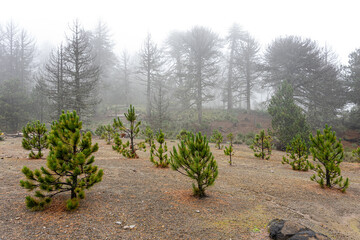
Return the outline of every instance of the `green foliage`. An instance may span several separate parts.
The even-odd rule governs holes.
[[[102,138],[104,131],[105,133],[104,126],[105,125],[99,125],[95,131],[95,135],[100,137],[101,138]]]
[[[229,160],[229,164],[232,165],[232,156],[234,155],[233,144],[233,140],[234,138],[232,133],[231,133],[227,135],[227,139],[230,141],[229,146],[230,147],[227,147],[225,146],[224,154],[230,158]]]
[[[150,151],[150,161],[157,167],[165,168],[168,167],[169,163],[169,161],[167,153],[167,145],[164,138],[164,134],[161,129],[156,135],[156,139],[159,144],[159,146],[160,147],[156,148],[156,145],[153,140]],[[154,155],[158,160],[158,161],[154,159]]]
[[[358,147],[358,148],[352,151],[353,156],[356,158],[357,162],[360,162],[360,147]]]
[[[139,134],[140,130],[141,121],[136,121],[137,117],[136,114],[135,109],[131,104],[128,110],[128,111],[128,112],[124,114],[125,117],[130,124],[130,128],[126,128],[122,122],[119,117],[116,119],[114,119],[114,123],[113,126],[118,128],[121,132],[129,136],[130,138],[130,142],[123,143],[119,135],[116,136],[114,140],[115,146],[113,146],[113,149],[118,152],[122,154],[124,157],[129,158],[138,158],[138,155],[136,153],[137,150],[145,150],[146,147],[144,142],[136,143],[135,144],[134,140],[138,134]]]
[[[252,145],[250,147],[254,152],[254,156],[257,157],[268,160],[270,158],[271,152],[271,143],[272,139],[271,136],[265,134],[265,130],[261,130],[259,134],[256,135]]]
[[[310,163],[308,160],[308,150],[307,146],[305,142],[301,137],[300,135],[296,135],[295,137],[287,147],[286,151],[287,153],[287,157],[284,156],[283,159],[282,164],[286,163],[291,165],[294,171],[295,170],[308,171],[309,167],[310,167]]]
[[[253,141],[254,137],[255,139],[255,134],[252,132],[250,132],[245,135],[241,133],[238,133],[234,142],[234,143],[239,144],[245,143],[245,144],[249,146],[252,145]]]
[[[107,144],[111,144],[111,140],[115,137],[116,137],[117,133],[115,127],[110,125],[109,123],[108,125],[104,125],[103,128],[102,135],[101,133],[101,138],[106,140]]]
[[[321,187],[328,187],[330,188],[337,184],[341,190],[345,192],[349,185],[349,181],[347,177],[345,181],[341,175],[340,164],[343,161],[344,155],[343,145],[341,143],[341,139],[337,140],[335,131],[331,131],[331,128],[326,125],[322,135],[319,129],[314,137],[311,133],[310,136],[310,140],[311,146],[310,151],[312,154],[315,162],[318,162],[314,168],[317,174],[314,174],[310,179],[319,183]]]
[[[216,144],[215,146],[219,149],[223,148],[221,147],[221,143],[223,142],[223,137],[221,133],[217,130],[215,130],[214,129],[213,134],[210,140],[210,141]]]
[[[48,147],[47,134],[47,129],[45,125],[46,124],[41,124],[40,121],[33,121],[35,122],[28,123],[22,130],[23,135],[22,144],[23,148],[31,151],[29,155],[30,158],[38,159],[42,157],[43,156],[42,151],[42,149],[46,149]],[[33,150],[37,150],[37,154],[34,153]]]
[[[151,130],[150,126],[146,126],[145,130],[142,131],[142,135],[143,134],[145,138],[145,142],[149,144],[150,148],[151,147],[154,139],[154,133],[152,129]]]
[[[84,190],[89,188],[102,180],[103,170],[93,165],[95,158],[91,155],[98,150],[98,143],[92,145],[92,137],[90,131],[83,135],[80,132],[82,127],[82,123],[77,115],[75,111],[71,113],[67,112],[62,114],[58,122],[53,122],[48,139],[50,146],[50,152],[47,158],[47,168],[42,167],[33,171],[26,166],[21,170],[28,180],[21,180],[20,185],[30,191],[37,189],[33,197],[29,196],[26,197],[26,203],[27,207],[34,210],[41,210],[45,205],[50,203],[52,198],[58,194],[64,192],[71,192],[71,198],[66,202],[67,209],[71,210],[76,208],[79,204],[78,200],[84,198],[85,194]]]
[[[301,108],[296,105],[294,101],[293,92],[291,85],[286,82],[284,82],[281,87],[271,99],[268,107],[268,111],[272,118],[272,127],[274,131],[274,135],[278,141],[276,145],[278,149],[284,150],[286,146],[295,136],[299,134],[302,139],[306,139],[309,134],[309,127],[306,121],[305,115],[302,112]]]
[[[194,195],[200,197],[205,197],[205,189],[209,186],[213,185],[218,175],[218,167],[213,155],[210,149],[206,136],[202,136],[200,132],[195,136],[193,133],[187,134],[185,139],[181,141],[178,145],[178,150],[173,146],[173,152],[171,152],[170,164],[172,169],[178,171],[178,172],[195,180],[198,186],[192,185]]]
[[[180,140],[181,141],[186,139],[188,134],[191,132],[189,132],[184,129],[182,129],[176,137],[176,139]]]
[[[0,141],[3,141],[4,139],[4,133],[0,131]]]

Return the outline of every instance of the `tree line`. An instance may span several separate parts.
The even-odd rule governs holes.
[[[137,54],[130,54],[125,50],[119,54],[115,54],[114,45],[110,31],[105,23],[101,22],[92,30],[84,29],[79,21],[75,20],[70,26],[62,43],[53,49],[44,63],[40,63],[34,38],[28,33],[12,22],[0,25],[0,125],[2,131],[15,131],[32,119],[43,121],[51,121],[58,118],[63,110],[75,110],[80,117],[85,120],[115,106],[135,104],[144,106],[146,119],[155,129],[163,129],[166,123],[171,120],[170,112],[181,113],[189,109],[196,109],[197,124],[203,124],[203,107],[214,101],[223,102],[223,108],[230,112],[240,108],[251,111],[254,100],[254,92],[264,89],[274,94],[285,81],[293,88],[292,97],[303,113],[312,128],[320,128],[326,124],[333,125],[340,123],[352,128],[360,129],[359,91],[360,85],[360,49],[356,50],[349,55],[348,65],[340,65],[333,51],[321,46],[315,41],[297,36],[288,36],[276,38],[264,50],[252,35],[236,24],[231,26],[226,36],[220,36],[207,27],[197,26],[185,31],[172,31],[161,45],[157,44],[149,32]]]

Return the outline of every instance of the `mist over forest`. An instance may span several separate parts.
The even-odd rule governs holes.
[[[212,30],[210,26],[196,25],[185,30],[172,29],[163,41],[155,41],[151,32],[143,33],[142,43],[136,51],[117,50],[117,43],[112,36],[112,30],[105,21],[100,20],[91,28],[85,28],[80,19],[70,19],[60,44],[50,47],[51,44],[37,44],[37,37],[11,19],[0,23],[0,119],[1,131],[12,133],[19,131],[30,120],[39,120],[48,124],[57,119],[62,112],[75,110],[90,130],[95,130],[96,124],[123,114],[130,104],[135,105],[144,123],[155,129],[161,129],[174,134],[182,129],[209,132],[209,124],[214,120],[203,114],[208,110],[214,110],[225,119],[235,118],[239,112],[260,112],[267,114],[270,100],[286,81],[292,88],[292,98],[303,114],[312,131],[328,124],[343,132],[347,129],[360,130],[360,97],[358,93],[360,86],[360,49],[354,49],[349,53],[346,65],[341,63],[334,48],[311,39],[297,35],[278,36],[265,46],[239,23],[229,23],[225,34],[219,34]]]

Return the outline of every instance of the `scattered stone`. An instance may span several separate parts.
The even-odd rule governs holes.
[[[16,217],[15,220],[19,220],[20,218],[21,217]]]
[[[64,226],[67,228],[70,226],[68,225]]]
[[[270,238],[276,240],[330,240],[330,238],[325,235],[318,233],[317,233],[310,229],[298,223],[290,221],[288,221],[280,219],[274,219],[268,224],[269,234]]]
[[[200,210],[196,210],[196,213],[200,213]]]
[[[43,226],[43,229],[46,229],[46,226]]]
[[[274,173],[274,170],[269,171],[272,173]]]
[[[131,229],[135,228],[135,225],[131,225],[129,226],[130,228]]]
[[[131,227],[127,226],[122,227],[125,229],[129,229]]]
[[[120,221],[114,222],[118,225],[121,225],[123,223]]]

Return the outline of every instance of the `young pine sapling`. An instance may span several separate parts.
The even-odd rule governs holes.
[[[338,185],[341,191],[345,192],[349,185],[349,181],[347,177],[345,181],[341,175],[340,164],[344,158],[344,153],[343,146],[341,140],[337,140],[335,131],[331,131],[331,126],[330,128],[327,124],[322,134],[319,129],[314,137],[311,133],[310,136],[310,145],[311,143],[310,152],[312,153],[314,161],[318,163],[313,167],[316,173],[311,178],[312,181],[315,181],[320,184],[321,187],[327,187],[331,188],[336,185]]]
[[[216,144],[215,146],[220,150],[222,147],[221,148],[221,144],[223,141],[223,137],[221,133],[217,130],[215,130],[214,129],[213,134],[210,140],[210,141]]]
[[[151,146],[150,153],[150,161],[157,167],[165,168],[168,167],[169,163],[169,161],[167,151],[167,145],[165,141],[164,134],[161,129],[156,135],[156,141],[157,141],[159,145],[157,149],[155,142],[154,144],[154,140]],[[154,160],[156,159],[153,157],[155,157],[159,160]]]
[[[254,156],[260,158],[268,160],[270,158],[271,154],[271,142],[272,140],[270,135],[266,135],[265,132],[265,130],[261,130],[259,134],[256,135],[252,145],[250,147],[254,152]]]
[[[45,124],[41,124],[40,121],[33,121],[35,122],[28,123],[22,130],[23,134],[22,145],[24,149],[29,150],[31,151],[29,155],[30,158],[38,159],[42,157],[43,156],[42,151],[42,150],[47,148],[48,147],[48,143],[47,138],[48,138],[47,131]],[[37,154],[34,153],[33,150],[37,150]]]
[[[172,169],[177,171],[183,175],[190,177],[196,181],[196,186],[194,183],[192,184],[193,190],[194,195],[200,197],[200,198],[205,196],[205,189],[210,186],[213,185],[218,175],[218,167],[213,155],[210,149],[206,136],[202,136],[200,131],[196,136],[192,133],[187,134],[185,139],[181,141],[178,145],[178,150],[173,146],[173,152],[171,152],[170,164]]]
[[[308,160],[308,149],[305,142],[301,137],[301,135],[297,134],[288,145],[286,149],[287,154],[286,158],[284,155],[283,159],[282,164],[286,163],[291,165],[293,170],[308,171],[309,167],[313,166],[312,165]]]
[[[135,111],[135,109],[131,104],[129,110],[128,108],[128,113],[124,113],[125,117],[130,124],[130,128],[126,128],[120,119],[121,118],[114,119],[114,126],[118,128],[119,128],[120,132],[122,132],[129,136],[130,140],[130,142],[128,141],[124,144],[121,139],[119,135],[116,136],[114,140],[115,144],[113,147],[114,150],[119,152],[120,153],[125,157],[130,158],[138,158],[138,155],[136,153],[137,150],[145,150],[145,144],[144,142],[136,143],[134,141],[140,130],[141,121],[136,121],[137,117]]]
[[[28,180],[21,180],[20,185],[30,191],[37,189],[34,196],[26,196],[26,203],[27,207],[34,210],[41,210],[45,205],[50,203],[52,198],[58,194],[65,192],[71,192],[71,197],[66,204],[68,211],[77,208],[79,204],[79,199],[82,199],[86,196],[84,190],[89,188],[102,180],[103,172],[102,168],[99,171],[97,166],[93,166],[94,156],[91,155],[99,149],[97,143],[92,145],[92,137],[90,131],[83,135],[80,132],[82,127],[82,123],[74,110],[74,113],[63,113],[60,117],[59,121],[52,124],[50,133],[48,139],[50,146],[50,151],[47,160],[47,168],[42,167],[33,171],[26,166],[21,170]]]
[[[229,164],[232,165],[232,157],[234,154],[233,146],[233,142],[234,138],[232,133],[231,133],[227,135],[227,139],[229,140],[229,146],[227,147],[225,146],[224,154],[230,158],[229,160]]]

